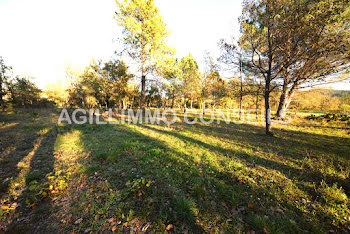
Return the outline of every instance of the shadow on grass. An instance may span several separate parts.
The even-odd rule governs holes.
[[[301,211],[291,205],[285,204],[288,213],[292,214],[282,216],[278,213],[273,213],[269,208],[279,206],[277,199],[267,190],[255,185],[242,181],[234,174],[220,170],[214,166],[195,160],[188,155],[168,147],[166,143],[144,134],[132,125],[104,126],[82,125],[75,128],[81,131],[81,140],[86,150],[91,152],[91,157],[84,167],[95,168],[90,174],[89,185],[77,196],[81,199],[72,205],[72,212],[76,219],[82,218],[84,222],[78,231],[93,227],[100,231],[98,222],[94,218],[98,214],[100,218],[116,217],[132,224],[136,219],[143,223],[150,222],[155,231],[163,231],[166,224],[174,224],[178,231],[190,230],[195,232],[252,230],[263,231],[265,227],[274,232],[283,231],[292,232],[299,229],[291,220],[296,219],[302,229],[319,230],[318,224],[305,222]],[[108,209],[104,208],[106,204],[91,196],[96,191],[89,188],[99,186],[98,194],[106,186],[105,194],[109,194],[108,189],[115,191],[113,197],[114,202],[108,203]],[[176,137],[221,152],[227,151],[175,133],[159,131],[163,134],[172,134]],[[141,231],[142,225],[136,227],[129,224],[128,228],[122,227],[117,231]],[[93,210],[88,212],[84,212],[85,207],[80,204],[92,204]],[[139,125],[137,127],[160,131],[149,126]],[[130,215],[132,218],[119,218]],[[103,198],[108,201],[108,196]],[[151,181],[148,188],[147,183]],[[298,214],[297,218],[292,216]]]
[[[18,233],[25,232],[38,233],[48,230],[50,223],[49,217],[53,211],[52,202],[49,197],[49,186],[48,177],[54,173],[54,165],[55,161],[54,152],[54,148],[57,136],[57,128],[51,126],[43,136],[39,144],[30,160],[29,170],[25,176],[25,187],[20,196],[15,200],[18,205],[14,213],[19,217],[14,217],[11,223],[7,227],[9,232]]]
[[[117,224],[116,232],[139,232],[150,227],[148,231],[163,232],[169,223],[175,225],[170,231],[179,232],[189,231],[197,233],[221,231],[232,232],[253,230],[259,232],[286,232],[319,231],[330,227],[326,221],[303,212],[291,202],[285,204],[267,188],[248,180],[249,175],[239,169],[232,171],[226,171],[203,160],[197,160],[188,152],[181,152],[170,145],[175,142],[161,141],[155,133],[172,136],[184,142],[199,146],[209,151],[218,153],[232,160],[231,156],[241,159],[251,168],[258,166],[279,171],[288,178],[290,172],[299,180],[310,180],[309,175],[321,180],[321,175],[314,175],[314,172],[305,173],[300,170],[278,162],[247,153],[225,148],[183,135],[180,131],[168,131],[147,125],[104,125],[77,125],[62,128],[59,133],[78,131],[83,150],[88,156],[77,161],[83,167],[75,173],[76,179],[70,190],[71,202],[68,213],[72,214],[72,220],[65,224],[65,231],[83,232],[88,231],[109,231]],[[275,154],[283,153],[292,160],[298,160],[303,157],[299,154],[307,148],[314,149],[314,144],[295,141],[299,133],[276,130],[278,133],[276,138],[266,138],[263,134],[263,128],[246,125],[237,127],[217,126],[186,126],[179,124],[178,128],[217,137],[223,140],[258,150],[268,149]],[[51,221],[57,225],[62,225],[51,219],[50,215],[55,209],[50,198],[41,198],[36,207],[29,208],[24,205],[17,207],[18,219],[10,224],[10,230],[15,231],[47,232],[60,230],[51,226]],[[31,160],[27,183],[36,180],[41,184],[46,184],[48,174],[54,172],[54,147],[57,135],[57,126],[47,132]],[[19,200],[27,199],[29,195],[24,191]],[[305,192],[306,188],[298,184],[299,188]],[[348,183],[338,180],[343,185]],[[303,135],[298,138],[303,141]],[[285,139],[291,140],[286,144]],[[243,181],[241,177],[248,178]],[[345,152],[342,148],[339,152]],[[289,144],[293,144],[294,149]]]
[[[148,129],[159,133],[164,134],[170,135],[179,139],[185,142],[190,142],[198,146],[203,147],[213,152],[217,152],[223,155],[228,155],[234,156],[245,161],[245,164],[252,168],[253,168],[257,165],[266,168],[279,171],[287,178],[292,180],[295,185],[301,189],[301,191],[306,192],[311,195],[312,199],[316,199],[320,195],[315,192],[314,188],[304,185],[304,182],[310,182],[319,184],[322,180],[326,180],[329,183],[337,183],[342,186],[345,191],[348,192],[349,185],[349,181],[346,179],[341,179],[331,176],[326,176],[323,174],[313,171],[305,170],[296,168],[274,161],[259,157],[254,155],[217,146],[208,144],[199,140],[189,137],[183,135],[176,132],[171,131],[171,132],[143,125],[142,128]],[[267,139],[273,141],[274,139],[265,137],[265,141]],[[324,216],[326,217],[329,215],[324,212]],[[246,142],[250,145],[252,142]]]
[[[337,183],[342,186],[346,191],[350,191],[350,185],[348,180],[326,175],[312,171],[307,171],[286,165],[279,162],[267,159],[251,154],[246,153],[209,144],[199,140],[181,134],[176,132],[170,132],[144,125],[142,127],[165,134],[167,134],[178,138],[186,142],[190,142],[199,146],[204,147],[209,150],[218,152],[224,155],[228,154],[245,160],[249,164],[254,166],[256,164],[270,169],[277,170],[284,174],[287,178],[289,174],[292,174],[299,180],[310,181],[319,183],[323,180],[327,180],[328,182]],[[262,150],[267,149],[271,152],[274,152],[278,154],[283,153],[283,157],[286,154],[292,157],[299,157],[298,153],[292,153],[291,148],[298,152],[295,147],[283,147],[286,143],[274,138],[267,137],[263,135],[261,139],[259,136],[259,130],[263,131],[264,130],[257,127],[252,135],[251,133],[242,134],[238,131],[233,134],[230,139],[240,136],[240,140],[236,139],[235,145],[239,145],[241,147],[252,147],[256,150]],[[205,129],[206,135],[210,135],[215,129],[214,127],[208,126],[202,128]],[[303,146],[297,146],[298,148],[302,148],[301,152],[305,152],[307,148],[303,148]],[[295,142],[289,141],[290,144],[296,144]],[[195,124],[193,128],[198,128]],[[308,189],[303,187],[300,189]],[[280,151],[284,149],[286,151]]]
[[[17,123],[17,124],[0,130],[0,171],[0,197],[4,197],[8,191],[10,185],[13,180],[18,177],[20,172],[22,169],[19,163],[31,153],[34,149],[36,144],[41,136],[37,132],[31,129],[28,125],[18,124],[18,121],[12,118],[8,118],[5,123],[9,125],[13,123]]]

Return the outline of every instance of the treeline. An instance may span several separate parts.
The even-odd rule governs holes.
[[[134,109],[140,107],[140,87],[136,76],[131,73],[124,62],[117,60],[112,60],[107,62],[93,61],[82,71],[74,71],[68,68],[66,72],[70,83],[65,85],[53,84],[49,85],[46,90],[40,90],[28,77],[11,77],[11,67],[6,65],[1,57],[2,71],[2,106],[20,108],[45,108],[49,107],[90,108],[103,108]],[[212,58],[207,57],[207,72],[201,73],[198,68],[198,64],[192,56],[188,55],[177,62],[178,71],[184,79],[173,79],[174,74],[167,73],[165,77],[156,77],[146,85],[145,104],[147,108],[176,108],[184,111],[188,108],[207,109],[239,109],[256,109],[260,110],[263,106],[263,91],[261,82],[252,78],[242,80],[238,77],[229,79],[222,78]],[[324,89],[311,89],[304,91],[297,91],[290,105],[290,110],[310,110],[350,112],[350,92],[340,92]],[[281,91],[277,89],[271,95],[271,107],[277,111]]]
[[[28,77],[18,77],[20,76],[12,77],[12,67],[5,64],[5,62],[0,55],[0,103],[2,111],[7,107],[24,108],[37,108],[44,107],[46,108],[55,106],[55,102],[48,99],[44,97],[42,90],[38,88],[36,84]]]
[[[205,56],[206,66],[200,73],[198,64],[191,54],[182,58],[176,58],[174,49],[167,45],[168,30],[153,0],[117,1],[116,19],[123,30],[122,40],[124,48],[121,58],[133,63],[134,75],[129,70],[127,64],[119,60],[113,60],[105,62],[94,61],[81,72],[68,71],[69,85],[59,92],[54,85],[43,95],[39,95],[35,85],[25,78],[14,79],[12,85],[7,77],[9,68],[2,63],[1,88],[1,103],[4,108],[3,97],[15,106],[24,106],[38,104],[39,97],[54,101],[61,106],[90,108],[97,107],[137,108],[160,107],[181,108],[184,112],[189,108],[213,109],[220,108],[258,109],[265,107],[266,133],[270,136],[271,122],[271,112],[276,109],[276,117],[283,119],[287,109],[348,110],[349,104],[347,96],[333,97],[322,90],[318,92],[308,91],[300,92],[298,90],[347,78],[350,67],[350,25],[347,21],[350,17],[350,1],[323,0],[298,1],[281,0],[243,1],[243,11],[239,20],[241,32],[241,36],[238,41],[229,41],[221,40],[218,44],[221,52],[219,57],[215,59],[209,55]],[[33,88],[28,102],[22,100],[20,79],[26,79],[26,90]]]

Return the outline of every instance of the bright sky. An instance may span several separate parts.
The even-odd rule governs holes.
[[[120,36],[120,31],[113,17],[116,6],[114,0],[62,0],[58,1],[38,0],[0,0],[0,23],[1,21],[0,56],[4,57],[6,63],[14,67],[15,74],[32,76],[40,88],[45,88],[47,84],[65,79],[65,68],[68,64],[74,67],[82,67],[88,64],[92,58],[99,59],[109,59],[118,46],[113,41]],[[241,0],[156,0],[157,5],[171,33],[169,40],[170,45],[176,48],[178,58],[192,53],[198,61],[202,61],[205,50],[212,52],[214,56],[218,53],[217,43],[222,38],[228,39],[233,36],[237,37],[239,31],[238,20],[241,10]],[[339,89],[350,89],[350,84],[348,83],[334,86]]]

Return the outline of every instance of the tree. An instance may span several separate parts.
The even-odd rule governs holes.
[[[219,67],[218,65],[214,60],[210,53],[206,51],[204,55],[205,70],[203,75],[202,82],[202,90],[201,95],[202,103],[203,115],[205,112],[206,101],[211,101],[212,107],[215,108],[215,104],[217,104],[217,98],[223,97],[225,92],[224,87],[225,89],[225,83],[221,77],[220,76],[219,71]],[[219,89],[222,88],[221,90]]]
[[[348,20],[350,17],[350,3],[347,1],[336,1],[322,0],[318,1],[293,1],[284,3],[286,8],[292,13],[284,12],[285,24],[290,30],[286,35],[286,42],[280,46],[284,48],[284,53],[280,53],[279,57],[285,60],[292,60],[285,68],[282,74],[283,81],[279,104],[276,117],[280,118],[284,118],[286,110],[294,93],[298,88],[313,85],[322,84],[341,78],[340,74],[349,68],[350,54],[350,43],[349,39],[350,33],[350,27]]]
[[[191,54],[187,56],[182,58],[179,63],[179,68],[181,71],[181,88],[183,96],[184,106],[184,113],[186,112],[187,108],[187,98],[190,97],[193,101],[193,97],[196,93],[200,93],[200,74],[198,70],[199,68],[197,62],[196,62]]]
[[[2,57],[0,55],[0,104],[3,111],[4,111],[5,107],[4,100],[3,101],[3,96],[6,94],[5,89],[5,85],[7,82],[9,78],[9,74],[8,74],[12,69],[12,67],[5,65],[5,63]]]
[[[204,78],[205,79],[203,88],[205,95],[206,93],[206,97],[209,97],[212,101],[212,106],[215,110],[215,106],[220,103],[219,102],[220,99],[226,96],[226,83],[221,77],[218,71],[212,71],[211,73]]]
[[[165,54],[171,54],[171,50],[166,45],[166,40],[168,33],[166,30],[166,25],[162,20],[158,10],[153,0],[129,0],[119,1],[117,0],[118,11],[116,13],[116,17],[119,24],[124,30],[124,42],[128,49],[128,53],[134,60],[140,64],[141,76],[141,85],[140,108],[144,110],[146,83],[146,77],[156,66],[158,62],[162,59]]]
[[[86,67],[83,71],[79,72],[68,70],[67,75],[71,80],[71,84],[69,90],[68,89],[69,94],[69,98],[71,105],[89,108],[93,108],[104,103],[102,89],[102,83],[100,77],[98,73],[100,63],[94,61]]]
[[[284,35],[288,30],[281,26],[285,22],[280,19],[284,9],[281,1],[265,0],[261,1],[244,1],[242,16],[240,20],[242,35],[240,39],[240,44],[245,53],[251,57],[250,61],[252,66],[260,73],[264,80],[265,117],[265,130],[267,135],[272,135],[271,130],[271,120],[270,95],[274,88],[276,87],[275,82],[285,65],[291,61],[281,61],[278,56],[281,52],[281,46],[285,40]]]
[[[241,119],[242,115],[242,105],[244,93],[243,90],[243,71],[244,67],[243,54],[241,47],[240,49],[232,43],[229,43],[222,39],[219,43],[219,46],[221,50],[221,54],[218,60],[231,70],[239,69],[240,82],[239,95],[239,119]]]
[[[178,96],[180,92],[179,93],[181,71],[179,67],[179,60],[171,57],[168,57],[163,65],[158,69],[159,75],[163,76],[166,80],[165,86],[168,96],[171,100],[171,109],[173,109],[175,104],[175,100],[177,96]]]
[[[41,100],[41,91],[29,78],[23,77],[17,77],[15,78],[9,82],[8,87],[11,101],[14,106],[21,107],[37,106],[40,104]]]
[[[94,61],[90,64],[81,72],[73,72],[70,70],[67,71],[67,76],[69,76],[71,80],[71,85],[69,89],[70,102],[74,105],[90,108],[98,106],[104,106],[107,108],[113,105],[117,104],[126,108],[126,103],[129,93],[128,81],[133,77],[130,73],[129,75],[128,69],[124,62],[116,60],[118,61],[110,61],[103,63],[100,61]]]
[[[130,95],[128,81],[134,76],[128,72],[128,68],[124,62],[118,60],[116,61],[109,61],[105,63],[102,70],[102,74],[105,79],[104,85],[105,91],[104,90],[105,95],[106,105],[109,107],[111,103],[116,104],[114,103],[119,103],[123,102],[123,108],[126,109],[126,101]]]

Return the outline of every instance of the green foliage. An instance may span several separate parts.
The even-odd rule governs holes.
[[[90,165],[85,165],[78,171],[82,174],[91,175],[100,170],[101,169],[98,165],[94,164]]]
[[[345,204],[349,202],[347,195],[343,192],[345,191],[335,183],[330,187],[324,182],[326,181],[322,181],[320,186],[319,191],[322,195],[322,197],[325,201],[327,203],[345,203]]]
[[[74,106],[81,107],[91,108],[100,106],[111,107],[116,105],[120,106],[123,101],[129,100],[134,98],[132,91],[128,82],[132,77],[132,75],[128,73],[128,68],[123,61],[109,61],[104,64],[93,61],[90,65],[86,67],[82,73],[75,73],[68,70],[67,73],[71,80],[71,85],[68,91],[70,104]]]
[[[42,91],[28,78],[22,77],[24,78],[18,77],[17,77],[10,81],[9,80],[8,86],[9,94],[11,102],[15,107],[50,107],[54,105],[53,103],[41,97],[41,93]]]
[[[198,70],[199,68],[197,62],[196,62],[191,54],[189,54],[189,55],[183,58],[179,61],[178,68],[179,68],[181,72],[180,78],[181,84],[180,82],[182,94],[184,98],[184,104],[186,107],[187,98],[191,98],[191,99],[195,98],[199,96],[201,91],[200,80],[200,74]]]
[[[41,173],[43,172],[38,171],[34,171],[29,173],[26,175],[26,183],[29,184],[33,181],[39,181],[45,177],[45,174]]]
[[[5,88],[6,88],[7,83],[10,77],[9,73],[12,69],[12,67],[6,65],[3,58],[0,55],[0,104],[2,109],[6,108],[3,100],[3,96],[7,93]]]
[[[151,184],[151,180],[147,180],[143,177],[141,177],[141,178],[130,181],[127,181],[126,184],[127,192],[129,196],[140,197],[146,194],[147,190],[150,186]]]
[[[123,29],[125,46],[127,45],[128,53],[136,62],[140,64],[141,76],[142,76],[141,87],[140,104],[142,108],[144,107],[146,83],[146,75],[158,67],[164,67],[165,58],[174,52],[167,46],[167,39],[168,33],[166,30],[166,25],[162,20],[158,10],[153,0],[116,0],[118,8],[116,12],[116,18],[119,24]]]

